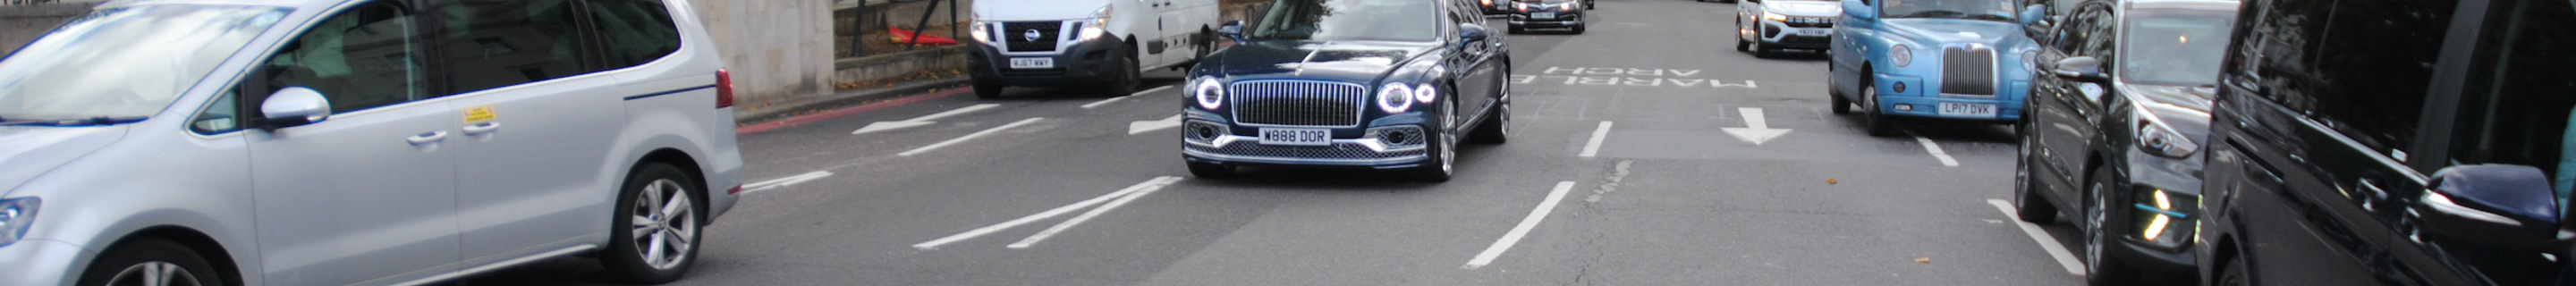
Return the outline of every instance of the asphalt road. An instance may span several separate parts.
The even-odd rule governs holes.
[[[1083,89],[1012,89],[1004,99],[984,100],[954,92],[860,108],[864,111],[741,136],[751,187],[739,207],[710,226],[697,266],[679,285],[2061,285],[2082,283],[2077,258],[2046,247],[2076,246],[2074,229],[2063,222],[2032,228],[2014,221],[1994,203],[2010,198],[2014,145],[2008,125],[1911,124],[1903,136],[1871,138],[1857,128],[1857,117],[1829,113],[1820,54],[1764,59],[1732,50],[1732,4],[1668,0],[1601,0],[1588,34],[1542,32],[1508,37],[1515,53],[1515,114],[1510,144],[1464,146],[1456,181],[1433,185],[1370,172],[1251,168],[1232,180],[1191,179],[1183,165],[1176,128],[1141,129],[1178,114],[1185,98],[1173,87],[1124,96]],[[464,285],[610,284],[589,259],[565,258],[466,279]],[[1757,144],[1725,131],[1785,133]],[[1162,71],[1148,84],[1177,85],[1181,74]],[[1770,131],[1750,130],[1755,114]]]

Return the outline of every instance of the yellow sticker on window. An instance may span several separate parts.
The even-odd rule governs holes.
[[[464,109],[463,121],[466,123],[479,123],[494,120],[496,115],[488,104],[483,106],[475,106]]]

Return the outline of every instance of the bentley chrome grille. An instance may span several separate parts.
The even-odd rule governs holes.
[[[1366,105],[1368,93],[1366,88],[1358,84],[1322,81],[1292,80],[1259,80],[1233,83],[1229,89],[1229,94],[1233,101],[1235,121],[1252,125],[1319,127],[1354,127],[1359,125],[1362,110]]]
[[[1980,95],[1995,95],[1996,62],[1994,50],[1987,47],[1948,47],[1943,50],[1943,72],[1939,92],[1945,94]]]

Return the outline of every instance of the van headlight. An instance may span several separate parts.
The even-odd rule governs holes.
[[[1217,78],[1213,77],[1202,77],[1193,84],[1190,93],[1196,104],[1203,109],[1215,110],[1223,106],[1225,99],[1225,91]]]
[[[41,200],[33,197],[0,199],[0,246],[10,245],[24,237],[30,225],[38,210]]]
[[[1774,22],[1787,22],[1787,16],[1780,14],[1775,13],[1765,10],[1762,15],[1762,19],[1767,20]]]
[[[978,21],[976,22],[971,22],[971,36],[976,42],[989,44],[994,43],[991,34],[991,26],[995,23]]]
[[[1094,16],[1088,19],[1081,28],[1076,41],[1089,41],[1097,38],[1101,36],[1105,33],[1106,26],[1112,15],[1112,11],[1110,7],[1103,7],[1095,11]]]
[[[1381,88],[1376,101],[1377,105],[1383,111],[1389,114],[1403,113],[1414,105],[1416,95],[1410,86],[1400,83],[1390,83]]]

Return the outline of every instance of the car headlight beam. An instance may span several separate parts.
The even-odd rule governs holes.
[[[2137,145],[2141,150],[2153,155],[2174,158],[2184,158],[2194,153],[2201,147],[2189,137],[2178,132],[2151,113],[2143,106],[2135,107],[2134,120],[2137,125],[2136,131]]]
[[[1201,77],[1192,87],[1191,94],[1196,104],[1203,109],[1215,110],[1223,106],[1225,99],[1225,92],[1218,79],[1211,77]]]
[[[1087,41],[1095,39],[1105,34],[1106,26],[1112,16],[1112,12],[1111,7],[1103,7],[1095,11],[1094,16],[1088,19],[1081,28],[1076,41]]]
[[[1776,22],[1787,22],[1787,16],[1780,14],[1775,13],[1768,11],[1764,11],[1762,15],[1762,19],[1771,21]]]
[[[1413,99],[1421,103],[1426,104],[1431,103],[1437,99],[1438,91],[1433,85],[1427,83],[1421,84],[1413,88]]]
[[[1400,83],[1393,83],[1384,85],[1379,92],[1376,104],[1383,111],[1390,114],[1403,113],[1413,106],[1415,95],[1412,88]]]
[[[994,43],[991,36],[992,30],[990,26],[994,25],[994,23],[988,22],[970,22],[972,26],[971,29],[971,36],[976,42],[989,44]]]
[[[18,241],[24,237],[40,206],[41,200],[33,197],[25,197],[23,198],[0,199],[0,246],[8,245]]]

